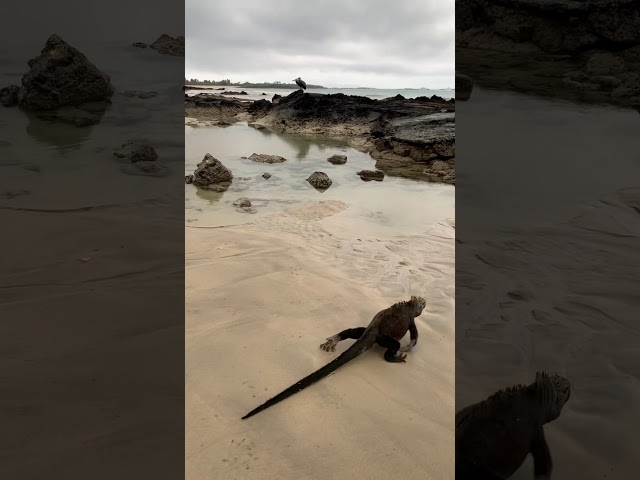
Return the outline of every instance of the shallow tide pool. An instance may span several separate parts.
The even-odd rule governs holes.
[[[350,208],[328,220],[344,229],[352,229],[362,234],[389,235],[420,232],[429,225],[447,218],[454,218],[455,187],[387,176],[382,182],[365,182],[355,173],[363,169],[375,169],[375,161],[367,154],[348,147],[345,143],[320,138],[276,133],[266,130],[256,130],[243,122],[227,127],[185,127],[186,151],[185,174],[191,174],[206,153],[210,153],[232,171],[235,180],[225,193],[202,190],[190,185],[185,185],[185,212],[187,225],[216,226],[250,222],[263,215],[271,214],[305,203],[329,200],[345,202]],[[323,192],[316,190],[305,180],[315,171],[323,171],[333,180],[332,186]],[[240,157],[248,157],[253,153],[279,155],[287,159],[283,164],[261,164]],[[255,215],[238,211],[232,202],[242,197],[249,197],[256,211]],[[349,160],[343,165],[333,165],[326,160],[334,154],[346,154]],[[266,171],[273,176],[266,181],[261,175]],[[247,181],[238,177],[250,177]]]

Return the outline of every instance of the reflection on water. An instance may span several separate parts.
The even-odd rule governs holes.
[[[50,146],[56,149],[62,153],[68,151],[80,148],[85,141],[89,138],[94,126],[77,127],[63,123],[44,120],[31,112],[23,112],[28,121],[25,131],[32,139]]]
[[[383,182],[363,182],[356,174],[358,170],[375,168],[375,161],[369,155],[350,148],[343,142],[326,138],[276,133],[250,128],[245,122],[224,128],[214,127],[186,127],[186,157],[185,174],[191,174],[207,152],[213,155],[234,173],[234,181],[227,192],[221,193],[200,190],[192,185],[185,185],[186,220],[188,224],[214,226],[249,222],[262,215],[278,212],[295,205],[314,201],[339,200],[350,206],[347,210],[324,221],[327,228],[349,229],[364,234],[380,235],[419,232],[428,225],[446,218],[454,218],[455,188],[449,185],[434,184],[387,176]],[[332,186],[324,192],[316,190],[306,180],[313,171],[323,171],[333,180]],[[253,152],[283,156],[288,162],[272,165],[253,162],[247,159]],[[239,213],[231,203],[240,197],[248,197],[258,213],[253,214]],[[344,165],[333,165],[326,160],[335,153],[346,154],[349,161]],[[267,180],[261,177],[265,171],[273,176]]]

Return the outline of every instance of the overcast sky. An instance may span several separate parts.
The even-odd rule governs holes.
[[[415,88],[448,88],[454,86],[455,55],[455,27],[454,0],[320,0],[316,1],[294,0],[243,0],[239,2],[224,0],[185,0],[186,16],[186,52],[185,77],[190,78],[255,82],[274,81],[288,82],[299,76],[308,83],[332,87]]]

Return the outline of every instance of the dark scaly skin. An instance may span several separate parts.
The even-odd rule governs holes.
[[[401,351],[409,351],[417,342],[418,334],[414,319],[421,314],[426,304],[425,300],[421,297],[412,296],[409,301],[399,302],[375,315],[369,326],[349,329],[343,331],[329,338],[320,347],[326,351],[334,351],[337,344],[341,341],[347,339],[358,339],[355,343],[333,361],[316,371],[267,401],[241,418],[246,419],[289,397],[332,373],[342,366],[373,347],[376,343],[387,348],[384,355],[386,361],[396,363],[400,362],[405,363],[406,354]],[[400,341],[408,331],[410,335],[410,344],[401,350]]]
[[[557,375],[550,375],[539,371],[533,384],[526,386],[521,385],[497,392],[486,400],[464,408],[456,414],[456,480],[504,480],[510,478],[521,466],[528,454],[532,454],[534,461],[534,479],[551,479],[552,461],[548,445],[545,438],[543,426],[559,417],[563,407],[570,397],[570,385],[568,380]]]

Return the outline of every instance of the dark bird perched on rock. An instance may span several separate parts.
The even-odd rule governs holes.
[[[305,82],[299,77],[296,79],[294,79],[295,83],[303,90],[306,90],[307,86]]]

